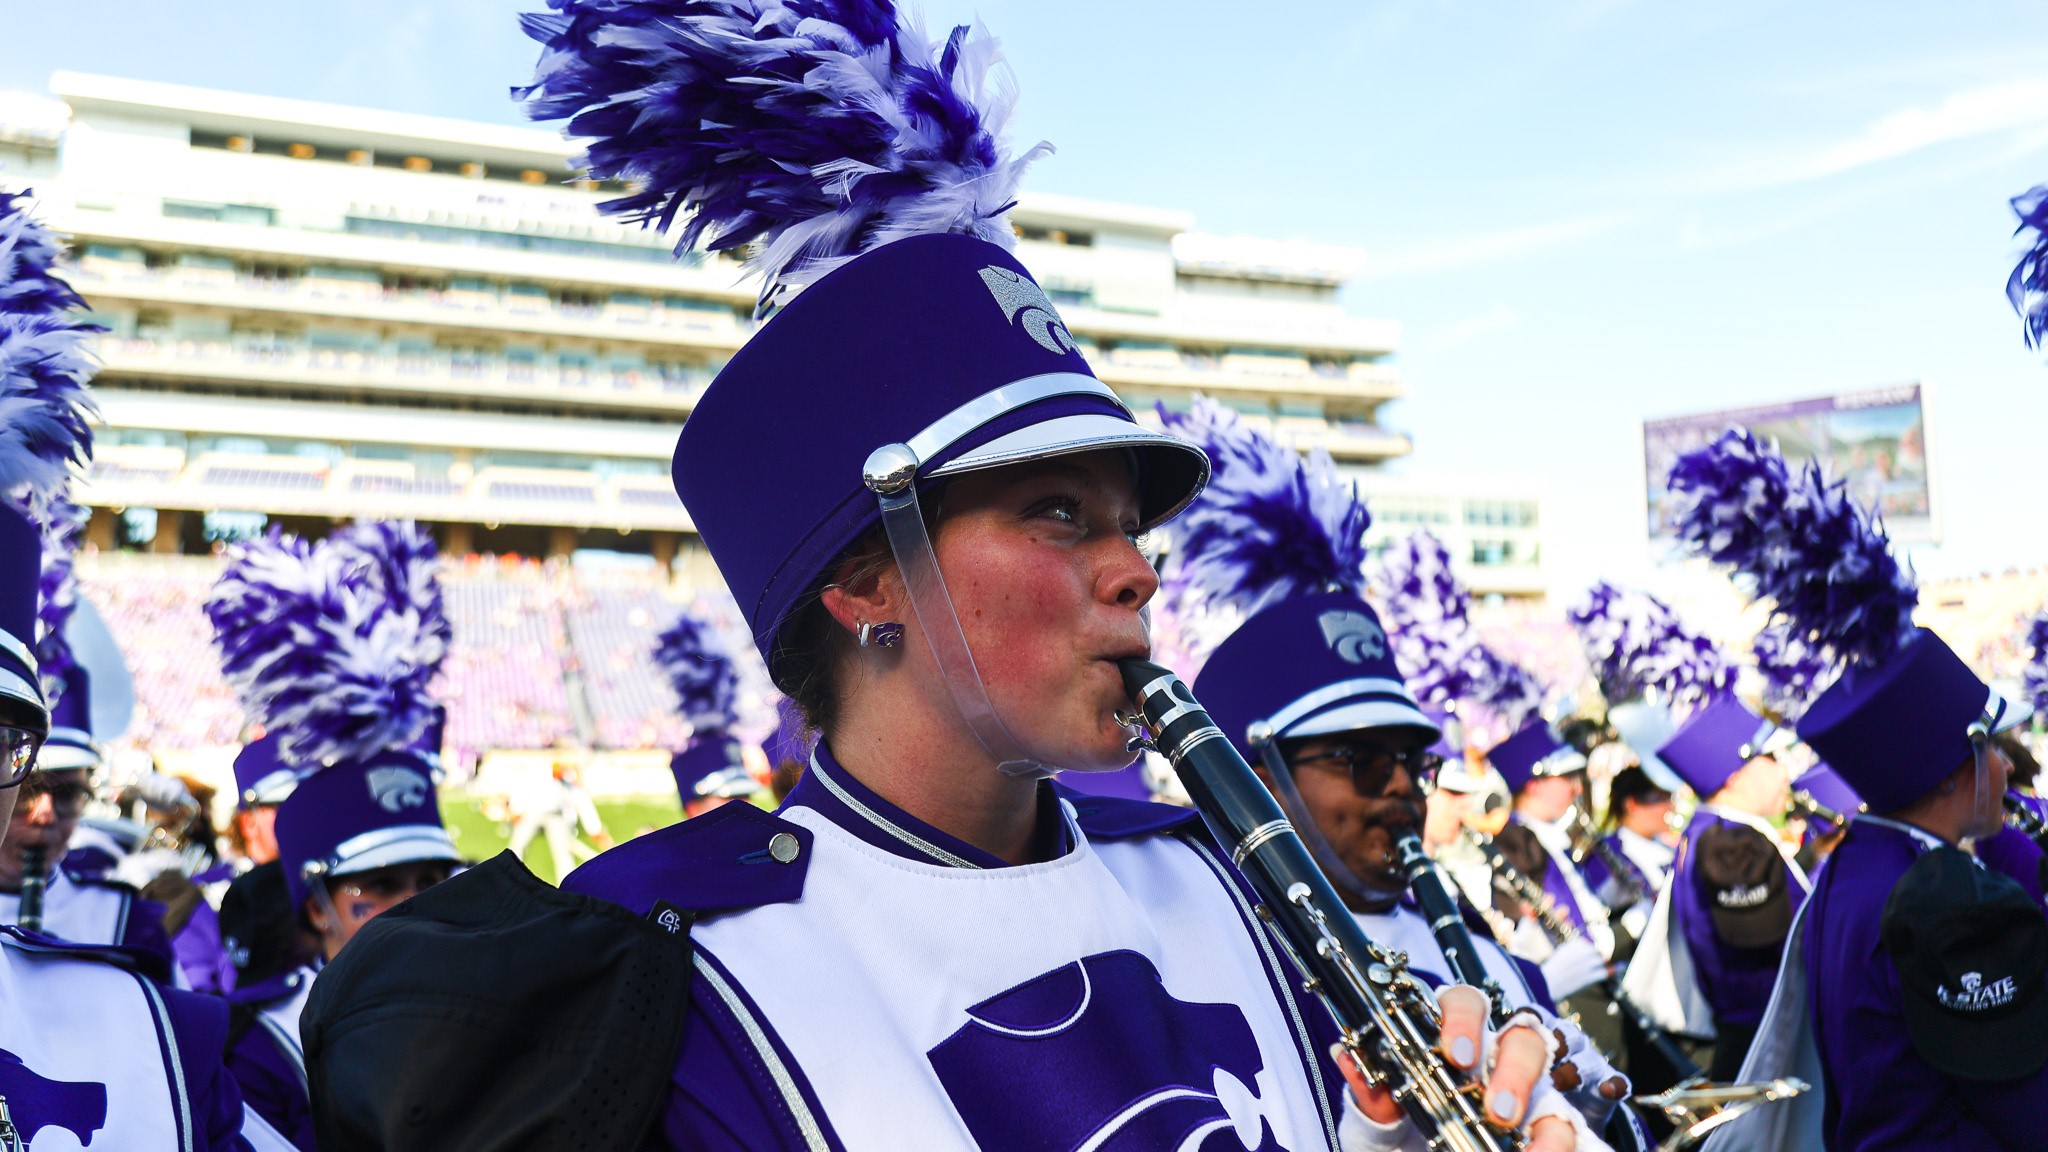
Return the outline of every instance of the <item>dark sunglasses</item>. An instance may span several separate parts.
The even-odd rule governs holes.
[[[40,748],[43,742],[43,737],[31,731],[14,727],[0,726],[0,789],[13,787],[22,783],[33,769]]]
[[[88,784],[75,782],[53,783],[42,776],[31,773],[21,784],[16,811],[17,816],[25,816],[38,798],[46,796],[50,799],[54,814],[65,818],[80,815],[94,795],[94,789]]]
[[[1312,764],[1326,765],[1349,774],[1354,789],[1359,795],[1369,797],[1381,795],[1390,783],[1397,768],[1404,769],[1418,788],[1426,789],[1432,786],[1442,760],[1439,755],[1426,749],[1416,749],[1400,752],[1375,747],[1341,746],[1330,751],[1294,758],[1292,762],[1295,767]]]

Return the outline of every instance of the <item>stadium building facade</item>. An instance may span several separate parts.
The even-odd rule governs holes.
[[[409,517],[433,524],[447,551],[553,556],[588,548],[642,554],[708,578],[666,474],[677,428],[714,373],[750,334],[753,293],[727,258],[673,257],[662,235],[600,217],[596,205],[615,191],[577,178],[570,146],[549,132],[61,72],[47,101],[16,97],[0,109],[0,179],[36,186],[48,218],[76,241],[76,282],[108,327],[98,388],[107,423],[87,496],[96,511],[89,538],[101,549],[193,554],[268,522],[317,533],[340,517]],[[1383,405],[1403,395],[1396,322],[1347,317],[1336,296],[1360,260],[1344,248],[1201,235],[1185,213],[1037,195],[1015,210],[1021,259],[1039,275],[1100,375],[1139,409],[1182,407],[1203,392],[1362,476],[1385,534],[1430,526],[1468,566],[1477,592],[1537,592],[1537,503],[1512,486],[1422,486],[1380,473],[1380,464],[1411,452],[1410,439],[1380,422]]]

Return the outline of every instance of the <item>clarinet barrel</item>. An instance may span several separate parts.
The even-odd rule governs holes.
[[[47,849],[38,843],[24,850],[18,919],[19,926],[26,931],[41,931],[43,922],[45,893],[47,889]]]

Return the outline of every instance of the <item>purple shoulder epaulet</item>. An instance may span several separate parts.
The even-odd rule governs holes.
[[[1104,841],[1135,839],[1174,831],[1191,824],[1200,826],[1200,814],[1193,809],[1132,799],[1087,794],[1066,787],[1055,781],[1055,792],[1073,806],[1079,825],[1091,840]]]
[[[16,925],[0,925],[0,936],[5,936],[7,945],[32,954],[58,956],[110,964],[144,977],[161,986],[171,981],[171,958],[152,950],[118,945],[91,945],[79,944],[23,929]]]
[[[734,802],[608,850],[572,872],[560,885],[563,890],[605,900],[644,916],[659,902],[697,914],[796,901],[802,895],[814,835],[807,829],[743,802]]]

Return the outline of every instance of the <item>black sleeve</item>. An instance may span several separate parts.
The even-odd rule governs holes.
[[[1705,830],[1696,841],[1695,881],[1710,912],[1716,937],[1732,947],[1777,949],[1783,945],[1795,909],[1788,867],[1772,840],[1754,829],[1737,825],[1722,825]]]

